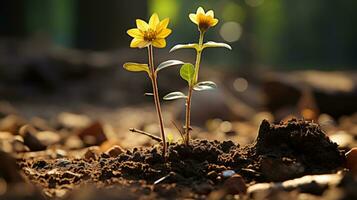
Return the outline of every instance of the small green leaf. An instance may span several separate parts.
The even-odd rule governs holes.
[[[148,96],[153,96],[155,94],[151,93],[146,93],[143,95]]]
[[[184,64],[185,63],[179,60],[169,60],[164,62],[163,62],[157,67],[156,72],[157,72],[165,68],[172,66]]]
[[[196,84],[193,88],[194,90],[199,91],[209,90],[216,89],[217,87],[217,86],[214,82],[210,81],[202,81],[204,82],[200,82]]]
[[[186,96],[181,92],[172,92],[168,94],[163,97],[164,100],[172,100],[184,98],[185,99],[188,97]]]
[[[222,47],[226,48],[230,50],[232,50],[231,46],[225,43],[219,43],[211,41],[208,42],[204,44],[203,43],[203,48],[216,47]]]
[[[172,48],[171,48],[170,52],[172,52],[179,49],[192,48],[197,50],[199,46],[197,45],[199,44],[193,43],[189,44],[180,44],[176,45]]]
[[[126,63],[123,65],[124,69],[125,69],[132,72],[136,72],[147,71],[145,72],[149,73],[149,68],[147,64],[143,64],[137,63],[127,62],[129,63]]]
[[[194,66],[190,63],[186,63],[183,65],[182,66],[180,70],[180,75],[183,79],[187,81],[189,85],[191,85],[194,77],[195,69],[194,71]]]

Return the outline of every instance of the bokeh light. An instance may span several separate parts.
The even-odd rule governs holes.
[[[234,80],[233,85],[234,89],[239,92],[244,92],[248,87],[248,81],[244,78],[238,78]]]
[[[240,24],[234,21],[229,21],[231,22],[225,22],[220,29],[220,34],[223,39],[228,42],[234,42],[238,41],[241,36],[242,32],[242,28]]]

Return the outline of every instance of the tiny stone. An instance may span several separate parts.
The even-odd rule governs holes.
[[[218,176],[218,173],[215,171],[211,171],[207,173],[207,177],[212,180],[216,180]]]
[[[112,157],[116,157],[122,153],[124,152],[122,148],[120,146],[116,145],[112,147],[106,151],[107,154]]]
[[[226,170],[222,172],[223,177],[227,178],[232,176],[236,173],[235,172],[234,170]]]
[[[243,178],[238,174],[234,174],[234,175],[230,177],[226,180],[224,184],[224,188],[228,194],[233,194],[231,195],[238,194],[245,194],[247,191],[247,187],[245,182]]]
[[[93,160],[97,159],[97,152],[99,151],[98,147],[92,147],[88,148],[88,149],[84,155],[84,158],[87,160]]]

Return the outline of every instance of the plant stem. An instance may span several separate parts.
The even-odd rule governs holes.
[[[160,128],[161,137],[163,145],[163,157],[166,158],[167,147],[166,138],[164,130],[164,125],[161,108],[160,104],[160,100],[158,90],[157,80],[157,76],[155,72],[153,54],[153,49],[152,45],[149,45],[148,47],[149,63],[150,67],[150,71],[151,75],[150,76],[152,84],[153,90],[154,101],[158,117]]]
[[[188,93],[186,101],[186,107],[185,126],[185,136],[186,134],[185,140],[185,144],[188,145],[189,145],[190,137],[190,133],[191,127],[190,129],[190,124],[191,116],[190,118],[191,112],[191,103],[192,97],[193,87],[198,81],[198,76],[201,58],[202,52],[202,48],[204,36],[204,32],[202,32],[200,31],[199,41],[198,45],[199,45],[197,52],[195,66],[194,80],[193,83],[189,84]]]
[[[200,32],[199,41],[198,45],[199,45],[197,52],[195,65],[195,69],[194,84],[192,85],[195,85],[198,81],[198,77],[200,65],[201,58],[202,52],[203,48],[202,50],[204,36],[204,32]]]
[[[189,145],[190,137],[190,119],[191,111],[190,113],[191,109],[191,100],[193,88],[192,86],[189,86],[188,93],[186,101],[186,111],[185,122],[186,120],[185,125],[185,144],[188,145]]]

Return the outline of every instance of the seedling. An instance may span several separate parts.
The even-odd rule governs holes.
[[[199,7],[194,15],[194,13],[189,14],[189,17],[192,22],[197,25],[199,33],[199,39],[198,43],[184,44],[179,44],[174,46],[170,51],[171,52],[180,49],[190,48],[196,50],[196,58],[195,65],[188,63],[183,64],[180,70],[180,75],[183,79],[187,81],[188,87],[188,92],[186,96],[184,93],[178,91],[167,94],[164,98],[164,100],[185,99],[186,103],[185,126],[185,132],[183,140],[186,145],[189,145],[190,137],[191,124],[190,120],[191,112],[191,103],[193,90],[197,91],[201,91],[214,89],[217,87],[215,83],[211,81],[206,81],[198,82],[199,72],[201,60],[202,53],[205,48],[216,47],[223,47],[231,50],[230,45],[223,43],[219,43],[211,41],[204,43],[204,36],[206,32],[209,28],[214,26],[218,23],[218,19],[214,18],[214,13],[212,9],[207,12],[205,12],[203,8]]]
[[[147,48],[148,52],[148,64],[144,64],[131,62],[125,63],[123,66],[126,70],[134,72],[146,72],[151,80],[153,90],[152,95],[154,99],[155,106],[157,113],[160,129],[162,145],[163,145],[163,156],[166,157],[167,147],[166,138],[164,130],[164,123],[160,103],[158,88],[158,84],[157,80],[158,72],[163,69],[171,66],[185,64],[181,61],[177,60],[169,60],[162,63],[155,69],[154,61],[153,48],[163,48],[166,46],[166,42],[165,38],[171,34],[171,29],[167,28],[169,22],[169,18],[165,18],[164,20],[160,21],[158,16],[155,12],[150,18],[148,23],[138,18],[136,21],[137,28],[130,29],[126,32],[133,38],[130,45],[131,48]]]

